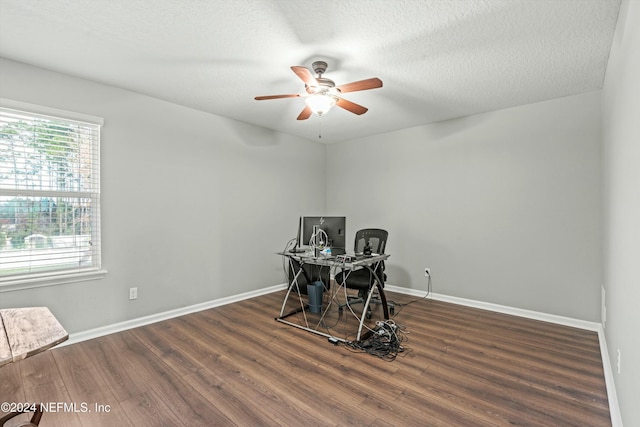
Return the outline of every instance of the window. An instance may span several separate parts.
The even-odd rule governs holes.
[[[101,268],[99,151],[102,119],[0,99],[0,291],[14,288],[38,286],[87,279],[104,273]]]

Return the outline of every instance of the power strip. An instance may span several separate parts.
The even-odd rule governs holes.
[[[356,257],[355,256],[347,255],[337,255],[336,257],[336,261],[342,263],[348,263],[356,261]]]

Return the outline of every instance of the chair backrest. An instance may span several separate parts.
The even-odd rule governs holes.
[[[354,250],[356,253],[363,252],[363,250],[368,243],[373,253],[384,254],[388,235],[388,231],[381,229],[362,229],[356,232],[354,246]]]

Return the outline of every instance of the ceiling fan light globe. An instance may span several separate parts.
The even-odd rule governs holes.
[[[327,113],[336,103],[335,97],[323,94],[313,94],[315,95],[308,96],[305,100],[306,105],[311,109],[313,113],[319,116]]]

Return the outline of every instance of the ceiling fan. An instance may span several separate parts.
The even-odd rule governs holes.
[[[322,77],[327,68],[327,63],[323,61],[317,61],[312,64],[313,70],[319,77],[314,77],[309,69],[302,66],[292,66],[291,68],[294,72],[305,84],[306,93],[298,94],[259,96],[255,97],[256,100],[268,100],[272,99],[304,97],[306,105],[296,120],[306,120],[314,113],[320,116],[330,110],[333,105],[337,106],[358,115],[363,114],[369,110],[362,106],[342,98],[340,94],[345,93],[378,88],[383,86],[382,80],[376,78],[372,78],[336,86],[332,80]]]

